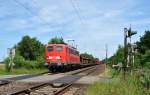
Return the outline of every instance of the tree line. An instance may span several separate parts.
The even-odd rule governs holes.
[[[45,49],[45,45],[35,38],[36,37],[31,38],[31,37],[27,35],[23,37],[22,37],[21,41],[16,44],[13,48],[15,48],[16,52],[13,62],[14,64],[13,68],[25,68],[29,69],[32,68],[30,69],[37,68],[43,68],[44,66],[45,61],[44,57]],[[48,44],[68,44],[64,42],[63,38],[55,37],[53,38],[51,38],[48,42]],[[6,69],[9,70],[10,70],[10,64],[9,66],[10,59],[8,58],[10,57],[6,58],[4,62],[6,65]],[[84,53],[80,55],[90,58],[94,58],[93,55],[86,53]]]
[[[146,30],[143,36],[140,37],[139,41],[135,42],[137,51],[135,54],[135,59],[134,57],[135,61],[135,68],[143,67],[148,68],[150,68],[150,31],[148,30]],[[114,64],[123,63],[124,59],[124,47],[120,45],[119,44],[117,51],[114,53],[115,54],[108,59],[109,60],[109,64],[111,67],[113,63]]]

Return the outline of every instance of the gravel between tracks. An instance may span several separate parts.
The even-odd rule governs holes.
[[[0,95],[8,95],[13,92],[17,91],[22,90],[31,86],[36,85],[38,84],[36,83],[31,83],[17,82],[15,81],[13,82],[3,86],[0,86]]]
[[[41,88],[34,91],[29,94],[32,95],[53,95],[57,90],[61,89],[61,87],[59,88],[54,88],[49,85],[46,86]]]
[[[66,91],[63,95],[84,95],[87,88],[87,85],[74,85]]]
[[[36,85],[40,84],[41,83],[31,82],[23,82],[15,81],[13,82],[3,86],[0,86],[0,95],[8,95],[13,92],[19,91],[24,89],[29,88]],[[44,87],[43,87],[30,93],[30,95],[51,95],[59,89],[61,88],[53,88],[49,85]],[[84,87],[80,86],[82,87],[74,87],[74,86],[69,89],[71,90],[68,90],[66,94],[64,92],[64,95],[83,95],[83,91],[81,90],[85,90]],[[95,74],[92,75],[96,75],[102,72],[103,70],[102,71],[103,66],[101,69],[97,69],[98,67],[100,66],[96,67],[96,72]],[[93,74],[95,71],[91,70],[90,71],[86,71],[79,74],[80,75],[85,75],[85,73],[89,73],[89,72],[93,71]],[[79,94],[74,94],[77,93]]]

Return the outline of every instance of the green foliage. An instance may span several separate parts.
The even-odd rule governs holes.
[[[124,48],[123,47],[119,45],[118,49],[114,55],[108,59],[108,63],[110,63],[107,65],[112,66],[114,64],[123,63],[124,55]]]
[[[86,91],[85,95],[150,95],[148,94],[149,92],[143,88],[142,84],[140,84],[140,83],[136,76],[128,76],[128,80],[114,80],[104,81],[100,81],[96,82],[88,87],[87,92]]]
[[[145,33],[140,39],[140,41],[136,42],[138,51],[135,55],[135,59],[134,68],[140,68],[141,66],[143,67],[150,68],[150,31],[145,31]],[[114,55],[107,60],[109,60],[109,64],[111,67],[113,63],[114,64],[123,63],[124,53],[124,48],[120,46],[119,45],[118,49]]]
[[[150,89],[150,70],[149,69],[145,69],[141,74],[139,78],[140,81],[144,86],[145,87],[149,89]]]
[[[25,60],[22,56],[16,55],[14,59],[14,65],[15,63],[14,67],[17,68],[23,67],[24,65]]]
[[[143,54],[149,49],[150,49],[150,31],[145,31],[145,34],[141,37],[139,42],[137,42],[138,51]]]
[[[112,78],[118,77],[119,73],[120,75],[121,68],[117,68],[115,69],[111,69],[110,75],[111,73]]]
[[[35,38],[31,38],[28,36],[24,36],[20,42],[15,46],[16,48],[17,54],[18,54],[25,58],[25,60],[35,60],[40,56],[44,56],[44,45]]]
[[[60,38],[57,37],[53,38],[47,43],[52,44],[66,44],[63,39],[64,38]]]
[[[45,49],[44,45],[35,38],[31,38],[28,36],[24,36],[20,42],[16,45],[13,47],[16,48],[16,54],[13,61],[14,62],[14,66],[13,66],[15,69],[22,68],[32,69],[37,68],[42,68],[45,66],[43,65],[45,62],[44,57],[44,53]],[[9,65],[9,60],[10,62],[9,58],[6,58],[5,61],[6,66],[6,70],[8,71],[10,66]]]
[[[141,68],[141,66],[142,54],[138,53],[135,54],[135,58],[134,67],[132,68]]]
[[[145,31],[145,34],[139,39],[141,40],[136,43],[137,45],[138,52],[136,53],[135,54],[135,58],[134,67],[131,67],[138,71],[138,73],[136,77],[137,79],[138,77],[138,81],[139,82],[136,82],[141,84],[142,82],[142,87],[144,84],[144,87],[149,88],[150,86],[150,69],[149,71],[150,67],[150,31]],[[112,64],[116,64],[120,62],[123,62],[124,53],[124,49],[123,47],[119,47],[115,54],[111,57],[109,59],[109,65],[112,66]],[[119,73],[118,74],[119,70],[115,69],[112,70],[113,74],[114,75],[120,74]],[[137,81],[137,80],[133,80],[133,81]],[[132,72],[134,71],[133,69]]]
[[[150,50],[147,50],[143,56],[142,54],[142,60],[141,61],[143,62],[140,62],[144,64],[141,64],[145,67],[150,69]]]
[[[43,63],[44,65],[44,58],[40,57],[39,56],[38,60],[33,60],[35,61],[29,60],[25,60],[22,56],[18,55],[16,57],[15,55],[14,62],[14,68],[25,68],[29,69],[40,68],[44,67]]]
[[[9,72],[10,70],[10,66],[9,65],[10,59],[8,57],[4,60],[6,71]]]
[[[87,93],[84,95],[147,95],[142,93],[144,92],[140,90],[142,89],[140,89],[136,86],[135,88],[135,85],[127,84],[127,82],[123,82],[119,81],[120,82],[116,81],[111,81],[113,82],[98,82],[89,87]]]

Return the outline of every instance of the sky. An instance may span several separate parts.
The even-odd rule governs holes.
[[[137,41],[141,35],[143,35],[144,31],[150,29],[150,8],[149,3],[150,1],[146,0],[0,0],[0,51],[1,49],[0,56],[0,61],[7,57],[7,48],[12,47],[20,41],[23,36],[28,35],[32,37],[35,37],[43,43],[46,44],[52,38],[56,36],[59,37],[63,37],[66,42],[69,39],[73,39],[77,45],[80,52],[88,52],[101,59],[105,57],[105,45],[108,44],[108,55],[110,56],[114,54],[118,47],[118,45],[123,45],[123,30],[125,27],[129,28],[131,24],[133,30],[137,31],[136,35],[132,37],[132,42]]]

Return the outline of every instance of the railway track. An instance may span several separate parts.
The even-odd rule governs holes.
[[[23,94],[30,95],[60,95],[66,90],[73,85],[75,81],[76,81],[82,77],[90,74],[91,72],[92,74],[95,69],[95,66],[93,66],[91,67],[83,68],[83,69],[76,72],[71,73],[73,74],[67,75],[65,76],[52,81],[41,83],[20,83],[20,85],[15,85],[13,86],[11,85],[8,87],[13,88],[12,91],[6,91],[8,90],[4,88],[5,90],[3,91],[7,93],[0,93],[0,94],[5,95],[25,95]],[[0,88],[2,91],[3,89]]]
[[[50,73],[47,71],[48,72],[37,73],[39,74],[34,74],[24,75],[18,76],[7,78],[0,79],[0,86],[6,85],[12,82],[19,80],[31,78],[40,76],[46,74],[51,75],[58,74],[60,72]],[[65,74],[67,72],[66,70]],[[87,65],[87,67],[88,67],[88,66]],[[82,66],[82,68],[83,68],[83,67]],[[74,70],[73,69],[73,71],[74,71]]]
[[[44,74],[48,74],[48,73],[52,75],[53,74],[55,73],[43,72],[42,73],[34,74],[24,75],[18,76],[7,78],[0,79],[0,86],[2,86],[10,83],[15,81],[29,78],[40,76]]]
[[[61,94],[65,93],[65,91],[67,91],[72,85],[73,87],[74,82],[72,82],[68,84],[64,87],[53,94],[54,95],[63,95]],[[89,68],[91,69],[83,70],[85,71],[89,70],[88,71],[87,73],[83,75],[83,73],[82,75],[81,73],[82,77],[90,74],[94,72],[95,68],[94,69],[92,68],[93,69]],[[80,75],[80,73],[82,72],[77,73]]]
[[[19,80],[31,78],[43,75],[44,74],[52,75],[57,74],[60,72],[50,73],[47,71],[48,72],[44,72],[36,74],[23,75],[14,77],[6,78],[0,79],[0,86],[6,85],[12,82]],[[84,66],[79,69],[86,67],[86,66]],[[67,72],[66,70],[65,74]],[[75,71],[74,69],[73,71]],[[87,66],[87,67],[88,67],[89,66]]]

